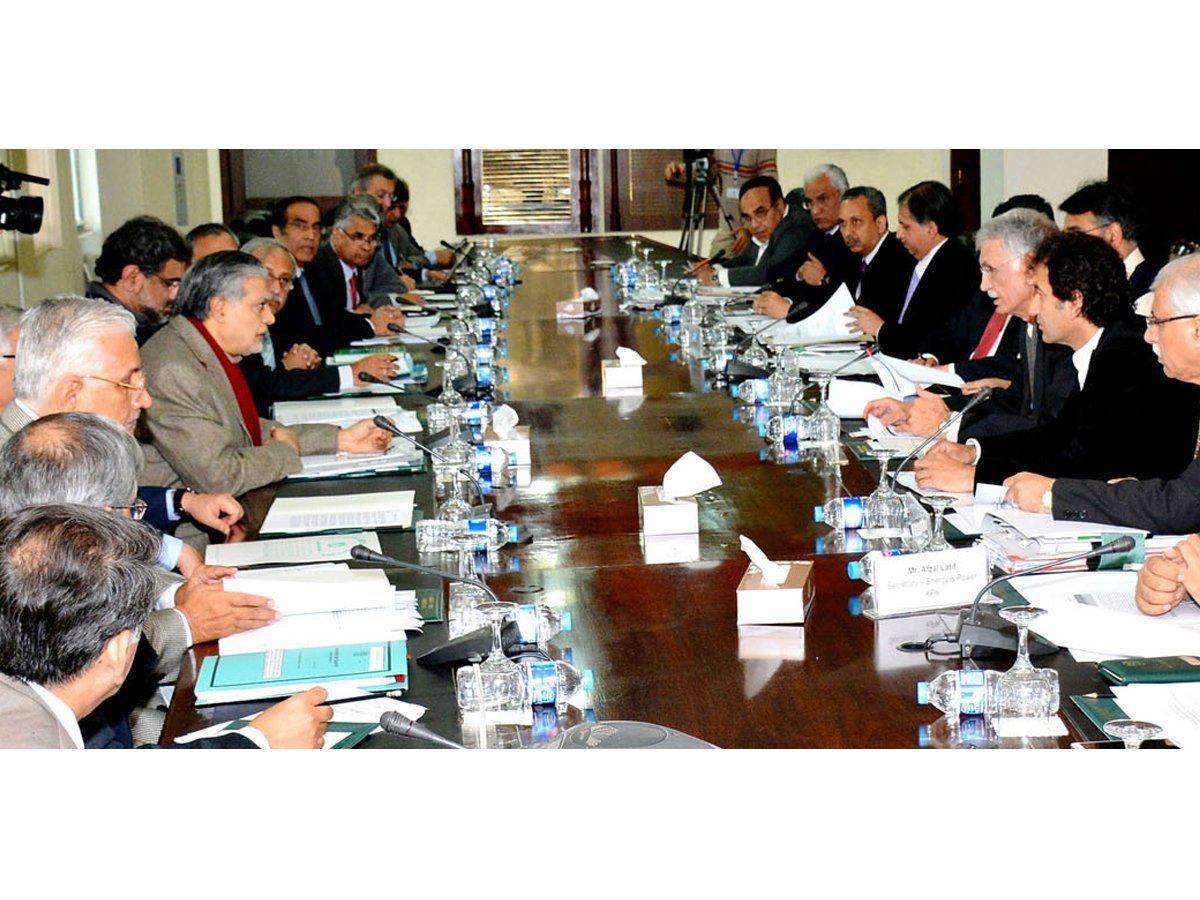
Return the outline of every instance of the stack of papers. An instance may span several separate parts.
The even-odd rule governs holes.
[[[1054,520],[1049,514],[1024,512],[1013,507],[986,506],[978,500],[973,511],[982,518],[984,533],[981,540],[987,546],[991,563],[1005,573],[1020,572],[1042,564],[1094,549],[1124,534],[1132,535],[1142,547],[1133,553],[1144,555],[1145,530],[1093,523]],[[1089,560],[1066,564],[1061,571],[1083,571],[1088,570]],[[1102,556],[1099,565],[1104,566],[1106,560]],[[1098,564],[1090,560],[1093,568]]]
[[[387,472],[423,470],[425,453],[414,445],[398,440],[385,451],[372,453],[317,455],[301,456],[302,471],[289,476],[288,480],[304,480],[367,475]]]
[[[255,594],[271,598],[273,609],[285,617],[333,611],[376,609],[391,609],[394,604],[394,590],[381,569],[352,569],[343,564],[336,566],[297,567],[290,570],[266,570],[238,575],[223,580],[224,590]]]
[[[336,496],[276,497],[261,528],[263,534],[308,534],[320,532],[386,528],[408,528],[412,525],[415,491],[389,491],[384,492],[348,494]]]
[[[398,407],[393,400],[381,400],[371,396],[352,396],[334,399],[276,402],[272,410],[275,419],[285,425],[318,423],[342,425],[381,415],[388,416],[400,430],[406,433],[420,433],[422,427],[415,411]]]
[[[367,531],[344,534],[252,541],[224,544],[209,544],[206,550],[205,560],[206,564],[243,568],[262,565],[325,562],[334,562],[351,559],[350,549],[359,543],[377,552],[382,552],[377,533]]]
[[[356,347],[337,351],[325,361],[330,365],[350,365],[368,356],[385,353],[395,356],[399,375],[403,376],[413,374],[413,359],[397,338],[386,338],[386,343],[378,344],[366,347]]]

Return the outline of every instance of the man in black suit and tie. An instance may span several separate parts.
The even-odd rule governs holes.
[[[1128,193],[1110,182],[1096,181],[1084,185],[1060,204],[1059,208],[1065,215],[1063,231],[1093,234],[1107,241],[1121,256],[1134,300],[1150,290],[1159,266],[1146,260],[1139,248],[1137,239],[1138,225],[1134,209],[1134,202]]]
[[[847,248],[858,259],[854,278],[849,284],[856,305],[847,314],[856,321],[862,313],[873,313],[885,320],[894,319],[898,314],[916,261],[890,232],[884,195],[874,187],[864,186],[851,188],[843,195],[839,217],[841,234]]]
[[[875,314],[858,314],[859,329],[878,340],[881,351],[891,356],[909,359],[926,352],[951,359],[952,348],[942,346],[935,337],[941,324],[958,314],[976,293],[979,275],[973,254],[956,239],[961,231],[960,217],[953,197],[948,188],[939,182],[926,181],[909,188],[899,198],[897,237],[916,261],[895,319],[887,320]]]
[[[365,303],[366,292],[361,269],[370,262],[378,245],[379,217],[344,202],[336,217],[330,242],[321,246],[320,207],[308,197],[289,197],[279,203],[273,211],[273,235],[290,250],[298,266],[290,298],[271,329],[273,345],[285,351],[295,344],[307,344],[323,356],[350,345],[351,341],[389,334],[388,322],[404,323],[403,313],[388,307],[373,308]]]
[[[1034,314],[1045,341],[1070,346],[1078,384],[1057,419],[1030,430],[980,438],[965,445],[941,441],[915,466],[919,486],[951,491],[971,491],[977,482],[997,484],[1021,470],[1035,470],[1045,475],[1100,479],[1120,477],[1176,477],[1194,457],[1200,410],[1200,391],[1166,377],[1129,312],[1129,289],[1119,255],[1106,242],[1094,236],[1064,233],[1052,236],[1040,245],[1033,255]]]

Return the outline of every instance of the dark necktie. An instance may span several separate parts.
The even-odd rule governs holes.
[[[1035,410],[1035,384],[1037,364],[1038,338],[1036,329],[1026,326],[1025,348],[1027,376],[1026,381],[1026,409],[1031,412]]]
[[[358,271],[356,270],[351,276],[349,280],[349,308],[352,312],[359,305],[360,299]]]
[[[296,282],[300,287],[301,291],[305,298],[315,325],[319,327],[324,325],[315,300],[306,281],[303,271],[296,276]]]

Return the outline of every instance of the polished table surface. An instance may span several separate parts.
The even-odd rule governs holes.
[[[527,526],[532,542],[502,551],[488,582],[502,599],[535,600],[572,612],[575,628],[550,642],[596,678],[589,700],[597,718],[656,722],[725,747],[907,748],[919,746],[940,714],[916,703],[915,684],[961,664],[957,659],[900,652],[897,643],[946,630],[953,613],[876,621],[857,615],[849,599],[865,585],[848,580],[844,564],[858,555],[816,551],[836,542],[830,529],[813,521],[812,508],[840,492],[863,496],[875,488],[875,476],[848,452],[839,474],[766,461],[762,440],[739,416],[728,392],[713,389],[667,338],[667,328],[652,312],[622,311],[612,289],[608,269],[593,267],[595,259],[626,259],[629,245],[617,237],[587,237],[515,241],[497,248],[522,262],[524,278],[507,313],[509,402],[532,429],[532,471],[528,486],[498,489],[491,498],[497,517]],[[751,537],[772,559],[813,560],[814,599],[805,624],[780,653],[738,635],[735,589],[748,564],[738,545],[739,533]],[[663,549],[639,534],[637,487],[659,483],[669,465],[689,449],[711,462],[724,484],[700,496],[700,527],[687,562],[657,562]],[[455,740],[478,741],[455,709],[451,670],[411,664],[408,699],[430,707],[422,721]],[[418,508],[432,516],[435,504],[428,474],[280,485],[280,495],[414,489]],[[1076,665],[1064,650],[1050,661],[1061,672],[1063,705],[1073,736],[1042,743],[1066,747],[1072,739],[1099,737],[1095,729],[1075,712],[1067,696],[1101,688],[1094,666]],[[216,647],[198,647],[181,675],[164,739],[227,717],[238,708],[192,707],[193,664]],[[647,360],[641,397],[602,397],[600,366],[620,346],[633,347]],[[587,321],[555,319],[555,302],[576,296],[589,285],[602,296],[602,314]],[[453,565],[439,554],[417,555],[412,532],[381,532],[384,553],[430,565]],[[413,658],[446,639],[445,625],[432,625],[408,643]],[[275,489],[263,489],[246,498],[251,523],[259,522]],[[530,729],[510,728],[490,737],[510,746],[530,746]],[[401,587],[436,585],[429,577],[389,569],[392,581]],[[581,721],[582,712],[571,709],[560,725]],[[676,259],[675,251],[655,245],[655,256]],[[367,745],[390,746],[393,739],[376,736]],[[1012,660],[999,659],[989,666],[1007,669]],[[934,745],[946,729],[932,728]]]

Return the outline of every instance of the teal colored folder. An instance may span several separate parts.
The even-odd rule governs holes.
[[[211,656],[203,661],[197,680],[195,691],[198,698],[225,691],[240,693],[264,688],[279,694],[291,693],[302,686],[331,681],[357,681],[365,683],[392,683],[397,690],[407,684],[406,641],[383,641],[361,644],[265,651],[257,653]]]

